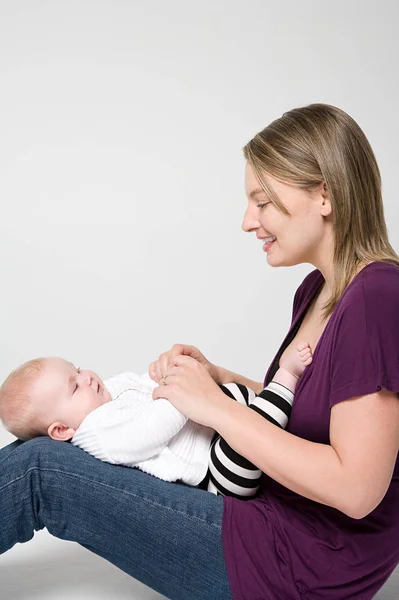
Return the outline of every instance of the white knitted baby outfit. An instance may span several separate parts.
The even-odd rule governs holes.
[[[198,485],[204,478],[207,472],[209,450],[214,430],[190,421],[166,399],[152,400],[152,391],[158,385],[147,374],[139,375],[127,372],[108,379],[104,383],[112,396],[112,400],[89,413],[76,431],[71,442],[97,458],[110,463],[139,468],[143,471],[167,481],[181,480],[188,485]]]

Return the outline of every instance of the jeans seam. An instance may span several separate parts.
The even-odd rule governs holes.
[[[0,488],[1,491],[14,483],[23,479],[31,472],[34,471],[56,473],[79,479],[108,488],[112,489],[145,502],[148,504],[168,510],[184,516],[195,522],[199,522],[218,529],[220,531],[222,526],[191,515],[189,515],[183,511],[172,508],[143,497],[128,491],[112,486],[108,484],[93,480],[84,476],[66,472],[58,469],[54,469],[31,467],[22,475],[12,480]]]

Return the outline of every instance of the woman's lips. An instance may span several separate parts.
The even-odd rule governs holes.
[[[274,243],[276,240],[273,241],[268,243],[265,243],[263,246],[263,251],[267,252]]]

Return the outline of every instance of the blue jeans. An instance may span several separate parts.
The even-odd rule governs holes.
[[[231,600],[232,596],[227,576],[222,546],[221,527],[223,508],[223,499],[203,490],[178,483],[168,483],[134,469],[105,463],[70,444],[42,437],[26,442],[17,441],[0,450],[0,553],[7,551],[16,543],[31,540],[35,531],[46,527],[50,533],[58,538],[75,541],[114,564],[127,573],[170,599],[183,600],[207,599]]]

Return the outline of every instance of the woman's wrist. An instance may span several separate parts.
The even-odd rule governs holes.
[[[237,402],[231,398],[221,390],[219,389],[215,394],[212,410],[206,412],[206,416],[207,422],[200,421],[202,424],[215,430],[215,431],[219,431],[222,425],[225,420],[230,414],[232,408]]]
[[[224,379],[226,376],[225,371],[226,373],[226,370],[211,363],[210,362],[209,373],[215,382],[219,385],[225,383]]]
[[[264,389],[263,382],[257,382],[249,379],[243,376],[233,372],[221,367],[214,367],[216,370],[216,379],[211,372],[211,374],[216,383],[221,384],[233,383],[242,384],[251,389],[257,394],[258,394]]]

